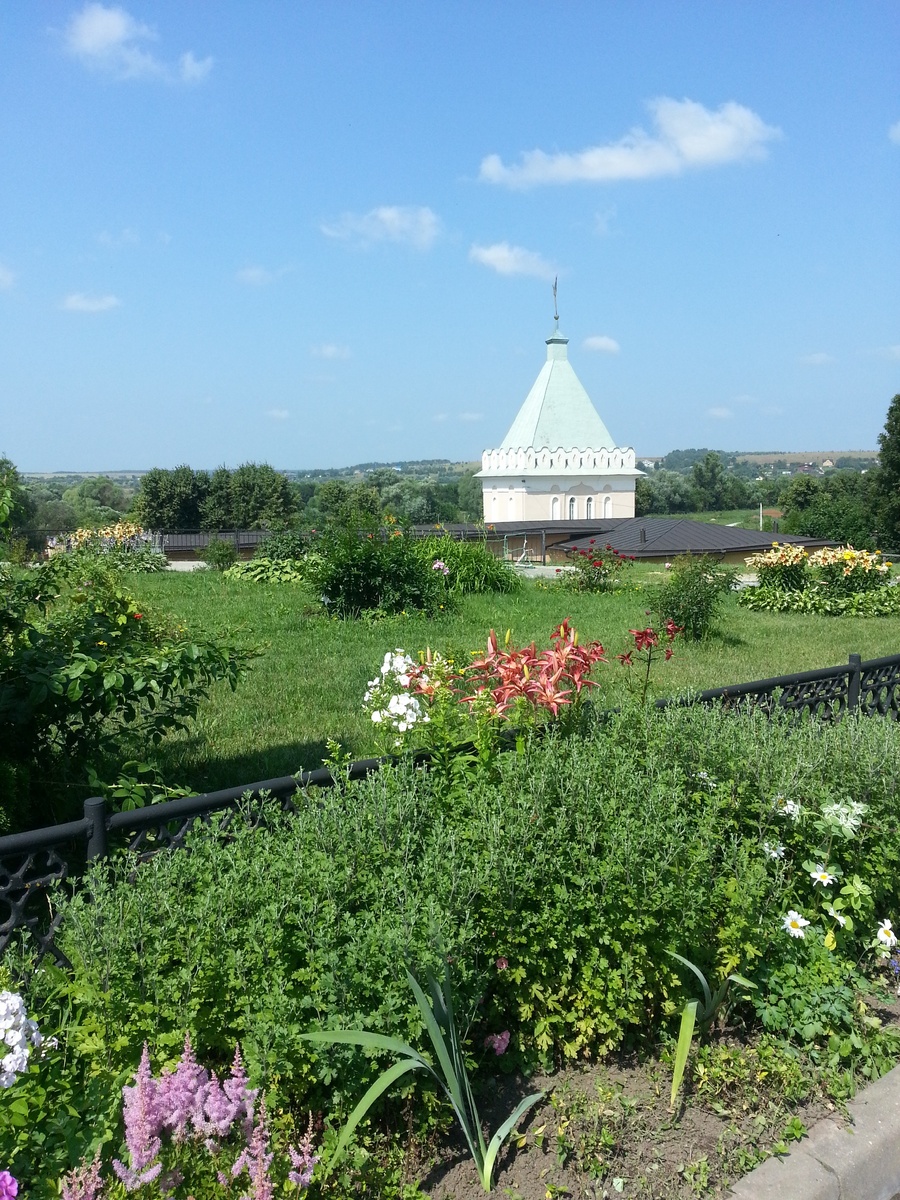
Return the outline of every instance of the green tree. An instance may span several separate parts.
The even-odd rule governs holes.
[[[233,511],[231,473],[224,465],[214,471],[211,477],[209,488],[200,508],[200,527],[205,530],[232,530],[236,528]]]
[[[892,549],[900,548],[900,394],[895,394],[889,405],[884,429],[878,438],[880,450],[880,469],[877,480],[879,523],[882,540]]]
[[[26,527],[33,517],[36,506],[19,471],[8,457],[0,457],[0,530],[6,524],[12,532]]]
[[[196,530],[201,528],[201,512],[203,503],[209,491],[209,475],[204,471],[195,471],[185,464],[171,470],[154,468],[143,476],[134,507],[137,518],[145,528],[160,531]]]
[[[463,475],[458,482],[457,488],[458,504],[460,511],[471,521],[481,522],[484,518],[483,493],[482,483],[473,472]]]
[[[695,462],[691,469],[691,478],[697,498],[698,508],[709,511],[724,509],[727,505],[728,483],[721,457],[716,452],[708,451],[700,462]]]

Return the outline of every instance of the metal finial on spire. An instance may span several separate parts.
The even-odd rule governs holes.
[[[554,320],[558,323],[559,319],[557,299],[557,290],[558,276],[554,278],[553,289],[552,287],[554,302]]]

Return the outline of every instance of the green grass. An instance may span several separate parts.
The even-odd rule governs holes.
[[[131,584],[142,605],[172,612],[197,634],[223,635],[263,651],[235,692],[217,685],[189,732],[170,737],[155,751],[141,750],[159,764],[166,781],[204,790],[231,786],[321,766],[328,738],[338,739],[355,758],[375,753],[372,729],[360,706],[367,681],[377,673],[385,651],[400,647],[414,654],[428,646],[462,657],[483,646],[490,627],[502,634],[511,628],[514,641],[546,645],[554,625],[568,615],[584,639],[600,639],[611,657],[629,646],[628,629],[647,625],[647,597],[634,589],[610,596],[584,596],[542,589],[529,579],[517,595],[467,597],[457,609],[435,620],[413,615],[374,622],[344,622],[311,615],[304,591],[290,585],[262,586],[224,580],[215,572],[133,577]],[[661,663],[655,675],[656,695],[671,695],[685,689],[721,686],[845,662],[850,651],[868,658],[900,652],[900,618],[836,618],[747,612],[731,596],[726,603],[718,637],[697,645],[680,644],[670,663]],[[600,704],[616,704],[626,670],[613,660],[598,672]],[[637,567],[631,578],[653,584],[665,577],[661,569]]]

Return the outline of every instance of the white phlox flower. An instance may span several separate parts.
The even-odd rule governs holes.
[[[793,938],[805,938],[805,928],[811,923],[798,912],[794,910],[790,910],[783,918],[783,929],[789,933]]]
[[[4,1047],[9,1047],[9,1051],[0,1061],[0,1087],[5,1088],[12,1086],[18,1076],[26,1070],[31,1049],[41,1046],[42,1039],[36,1023],[28,1019],[23,998],[16,993],[5,991],[0,993],[0,1038]]]
[[[880,925],[876,935],[878,941],[888,949],[892,949],[896,945],[898,940],[892,929],[892,922],[889,920],[883,920]]]
[[[842,928],[846,926],[846,918],[835,909],[833,905],[828,905],[826,911]]]

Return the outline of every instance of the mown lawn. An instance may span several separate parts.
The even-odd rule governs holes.
[[[321,765],[329,737],[337,740],[356,758],[375,752],[371,726],[360,708],[366,682],[376,674],[386,650],[401,647],[413,654],[430,646],[461,659],[483,645],[488,629],[511,630],[514,641],[547,644],[551,630],[567,615],[585,639],[600,639],[612,657],[629,646],[628,629],[646,626],[648,597],[635,588],[610,596],[579,596],[541,588],[529,579],[517,595],[468,597],[439,620],[413,615],[374,622],[342,622],[313,614],[308,595],[291,585],[263,586],[224,580],[219,574],[203,573],[135,577],[131,583],[142,604],[171,612],[197,634],[224,636],[262,651],[234,694],[225,686],[215,688],[190,732],[167,739],[156,751],[145,750],[159,765],[166,781],[205,790],[279,776]],[[900,618],[833,618],[746,612],[732,595],[726,602],[718,636],[700,645],[679,644],[675,657],[656,673],[656,694],[670,695],[686,689],[718,686],[844,662],[851,651],[868,658],[900,652]],[[599,675],[601,702],[617,703],[627,671],[613,660]],[[661,580],[663,572],[649,568],[636,568],[631,578],[646,585]]]

